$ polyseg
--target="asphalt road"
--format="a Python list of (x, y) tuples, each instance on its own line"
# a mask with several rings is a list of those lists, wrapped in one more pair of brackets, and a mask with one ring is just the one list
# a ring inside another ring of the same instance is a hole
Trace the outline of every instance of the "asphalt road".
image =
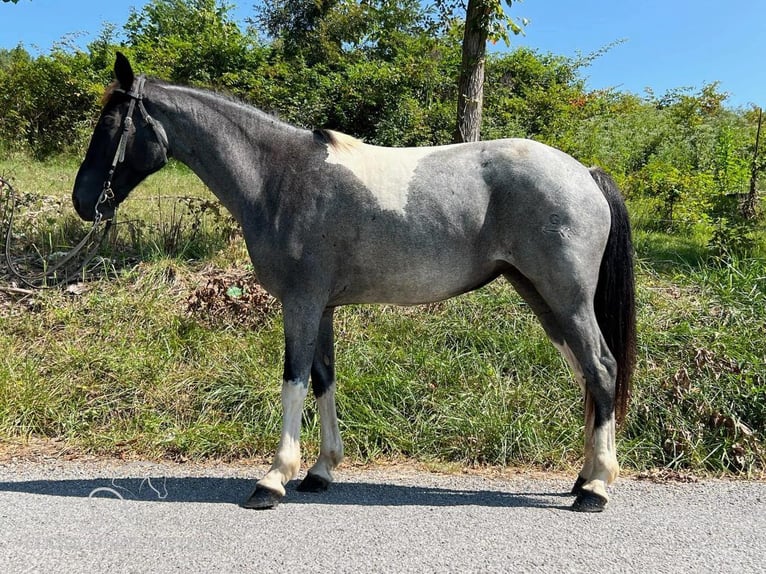
[(264, 468), (235, 465), (202, 466), (146, 463), (68, 462), (53, 460), (0, 462), (0, 572), (112, 573), (221, 572), (683, 572), (766, 572), (766, 482), (714, 481), (657, 484), (646, 480), (622, 479), (611, 489), (611, 502), (604, 514), (586, 515), (569, 511), (571, 480), (510, 473), (499, 475), (442, 475), (405, 468), (347, 469), (338, 473), (338, 482), (325, 494), (298, 493), (291, 482), (286, 500), (275, 510), (255, 511), (239, 508)]

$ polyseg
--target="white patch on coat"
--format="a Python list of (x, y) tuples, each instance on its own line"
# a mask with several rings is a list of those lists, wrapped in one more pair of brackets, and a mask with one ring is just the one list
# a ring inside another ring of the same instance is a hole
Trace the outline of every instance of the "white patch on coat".
[(327, 146), (328, 152), (327, 163), (346, 167), (372, 193), (381, 209), (395, 212), (404, 216), (406, 209), (410, 184), (421, 160), (438, 150), (442, 150), (449, 146), (434, 147), (392, 148), (373, 146), (351, 137), (335, 132), (330, 132), (334, 142)]
[(308, 390), (307, 386), (300, 381), (283, 381), (281, 397), (283, 412), (283, 420), (282, 431), (279, 446), (270, 470), (257, 484), (267, 488), (284, 496), (285, 492), (284, 485), (298, 474), (300, 466), (300, 432), (304, 403)]
[(329, 482), (333, 481), (332, 472), (343, 459), (343, 445), (338, 423), (335, 400), (335, 392), (336, 386), (334, 382), (317, 400), (320, 419), (320, 429), (321, 441), (319, 458), (309, 472), (314, 475), (322, 477)]
[(583, 371), (581, 366), (574, 354), (566, 343), (560, 344), (553, 342), (554, 345), (565, 359), (570, 367), (583, 393), (587, 390), (586, 389)]

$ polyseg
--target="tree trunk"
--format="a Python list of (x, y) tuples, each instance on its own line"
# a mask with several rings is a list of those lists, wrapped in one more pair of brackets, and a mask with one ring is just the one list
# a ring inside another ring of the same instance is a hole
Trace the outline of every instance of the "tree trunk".
[(749, 220), (755, 219), (757, 212), (757, 203), (758, 199), (757, 184), (758, 173), (763, 169), (763, 165), (759, 165), (758, 160), (760, 141), (760, 136), (762, 124), (762, 118), (763, 110), (759, 108), (759, 112), (757, 129), (755, 145), (753, 158), (751, 166), (751, 174), (749, 192), (747, 197), (741, 208), (743, 217)]
[(486, 44), (488, 37), (487, 19), (488, 11), (486, 0), (468, 0), (466, 11), (466, 18), (462, 50), (462, 62), (460, 71), (456, 130), (453, 138), (456, 143), (475, 141), (479, 141), (481, 125), (483, 98), (484, 72), (486, 49)]

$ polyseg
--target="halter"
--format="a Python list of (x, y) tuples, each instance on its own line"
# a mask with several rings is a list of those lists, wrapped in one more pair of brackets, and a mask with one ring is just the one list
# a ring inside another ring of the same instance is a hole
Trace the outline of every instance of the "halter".
[(116, 87), (113, 92), (125, 94), (130, 100), (128, 110), (123, 120), (120, 139), (101, 193), (94, 208), (95, 212), (94, 222), (98, 224), (103, 218), (103, 214), (98, 210), (100, 205), (115, 198), (112, 188), (112, 181), (117, 166), (124, 161), (130, 127), (133, 123), (133, 114), (137, 104), (143, 119), (152, 130), (165, 155), (168, 144), (168, 141), (163, 129), (159, 128), (157, 123), (148, 113), (144, 105), (144, 99), (143, 90), (146, 79), (144, 75), (140, 75), (135, 80), (131, 89), (127, 91)]

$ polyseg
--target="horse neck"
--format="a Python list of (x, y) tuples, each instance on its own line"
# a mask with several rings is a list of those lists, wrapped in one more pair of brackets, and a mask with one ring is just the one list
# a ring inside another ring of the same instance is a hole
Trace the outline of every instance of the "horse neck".
[(156, 83), (147, 94), (147, 101), (151, 108), (150, 112), (161, 122), (167, 134), (172, 155), (192, 169), (240, 222), (243, 211), (261, 200), (270, 172), (277, 166), (282, 165), (287, 158), (296, 159), (300, 156), (300, 147), (311, 133), (284, 123), (254, 108), (207, 91)]

